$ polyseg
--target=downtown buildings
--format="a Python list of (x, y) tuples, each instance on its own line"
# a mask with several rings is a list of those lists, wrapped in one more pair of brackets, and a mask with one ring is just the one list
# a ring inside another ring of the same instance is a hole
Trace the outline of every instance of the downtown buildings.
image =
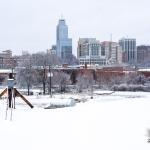
[[(137, 54), (136, 39), (130, 38), (123, 38), (118, 41), (120, 42), (107, 41), (101, 42), (95, 38), (79, 38), (77, 49), (77, 60), (78, 58), (80, 64), (89, 64), (108, 65), (121, 65), (122, 63), (131, 65), (135, 65), (137, 62)], [(55, 53), (58, 57), (62, 59), (64, 64), (68, 61), (64, 61), (72, 57), (72, 39), (68, 37), (68, 27), (66, 24), (65, 19), (59, 19), (56, 32), (56, 46), (53, 46), (53, 47), (49, 53)]]
[(105, 41), (100, 43), (100, 41), (99, 41), (94, 38), (80, 38), (78, 42), (77, 54), (77, 58), (79, 59), (80, 64), (90, 64), (104, 65), (121, 64), (122, 62), (122, 50), (118, 43), (110, 41)]
[[(137, 65), (137, 58), (141, 57), (138, 55), (137, 57), (137, 53), (136, 39), (132, 38), (123, 38), (118, 41), (120, 42), (106, 41), (101, 42), (93, 38), (80, 38), (78, 42), (77, 54), (77, 58), (79, 59), (80, 64), (89, 64), (108, 65), (120, 65), (124, 64), (129, 65)], [(139, 55), (140, 53), (141, 52), (138, 52)]]

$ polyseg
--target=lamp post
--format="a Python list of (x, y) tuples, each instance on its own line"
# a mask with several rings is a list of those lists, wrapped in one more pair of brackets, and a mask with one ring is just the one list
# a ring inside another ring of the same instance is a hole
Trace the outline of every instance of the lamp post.
[(53, 78), (53, 73), (51, 71), (50, 64), (49, 66), (49, 71), (47, 75), (49, 78), (49, 91), (50, 97), (52, 97), (52, 93), (51, 84), (52, 86), (51, 81), (52, 76)]

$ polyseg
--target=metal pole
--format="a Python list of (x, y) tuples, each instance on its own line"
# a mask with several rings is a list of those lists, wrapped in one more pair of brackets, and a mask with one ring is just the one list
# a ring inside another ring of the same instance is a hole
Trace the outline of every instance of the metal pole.
[(12, 68), (12, 79), (14, 77), (13, 66)]
[(49, 93), (51, 98), (52, 96), (51, 83), (51, 73), (52, 75), (50, 66), (49, 64)]
[(51, 83), (51, 75), (50, 77), (50, 95), (52, 98), (52, 94)]
[(93, 99), (93, 78), (94, 80), (93, 72), (90, 73), (92, 73), (91, 86), (91, 99)]
[(42, 71), (44, 71), (43, 78), (43, 93), (45, 96), (45, 86), (46, 74), (46, 70), (44, 66), (44, 70)]
[(93, 99), (93, 84), (92, 82), (91, 89), (91, 99)]

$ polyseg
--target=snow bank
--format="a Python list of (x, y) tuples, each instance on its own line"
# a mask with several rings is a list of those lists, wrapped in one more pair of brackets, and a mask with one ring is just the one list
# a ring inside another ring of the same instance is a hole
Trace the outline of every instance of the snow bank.
[(115, 92), (113, 91), (103, 91), (97, 90), (99, 91), (94, 91), (93, 94), (104, 95), (111, 94)]
[(150, 90), (150, 86), (149, 85), (135, 84), (122, 84), (118, 85), (115, 85), (111, 88), (115, 91), (140, 91), (149, 92)]
[(76, 105), (75, 104), (75, 100), (71, 98), (67, 99), (60, 99), (56, 98), (58, 99), (52, 99), (50, 100), (50, 104), (47, 108), (46, 106), (46, 109), (56, 108), (69, 107)]

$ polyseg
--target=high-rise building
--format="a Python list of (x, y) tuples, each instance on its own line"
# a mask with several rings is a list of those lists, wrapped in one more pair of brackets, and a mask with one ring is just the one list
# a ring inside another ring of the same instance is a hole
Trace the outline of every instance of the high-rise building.
[(94, 38), (80, 38), (78, 42), (77, 54), (77, 58), (79, 59), (80, 64), (94, 64), (105, 65), (106, 63), (106, 61), (105, 52), (101, 51), (101, 46), (99, 41), (98, 41)]
[(141, 65), (148, 66), (150, 65), (150, 46), (142, 45), (141, 46), (137, 46), (137, 63)]
[(122, 48), (123, 55), (123, 59), (122, 57), (124, 63), (135, 64), (137, 61), (137, 50), (136, 43), (136, 39), (121, 38), (123, 39), (119, 40), (119, 44)]
[(107, 64), (121, 64), (122, 62), (122, 50), (118, 43), (110, 41), (103, 41), (105, 42), (101, 42), (101, 48), (103, 53), (105, 53), (107, 62)]
[(57, 27), (56, 43), (56, 52), (57, 56), (63, 59), (64, 59), (70, 56), (71, 54), (72, 56), (72, 39), (70, 38), (68, 38), (68, 26), (66, 24), (64, 19), (60, 19), (58, 24)]

